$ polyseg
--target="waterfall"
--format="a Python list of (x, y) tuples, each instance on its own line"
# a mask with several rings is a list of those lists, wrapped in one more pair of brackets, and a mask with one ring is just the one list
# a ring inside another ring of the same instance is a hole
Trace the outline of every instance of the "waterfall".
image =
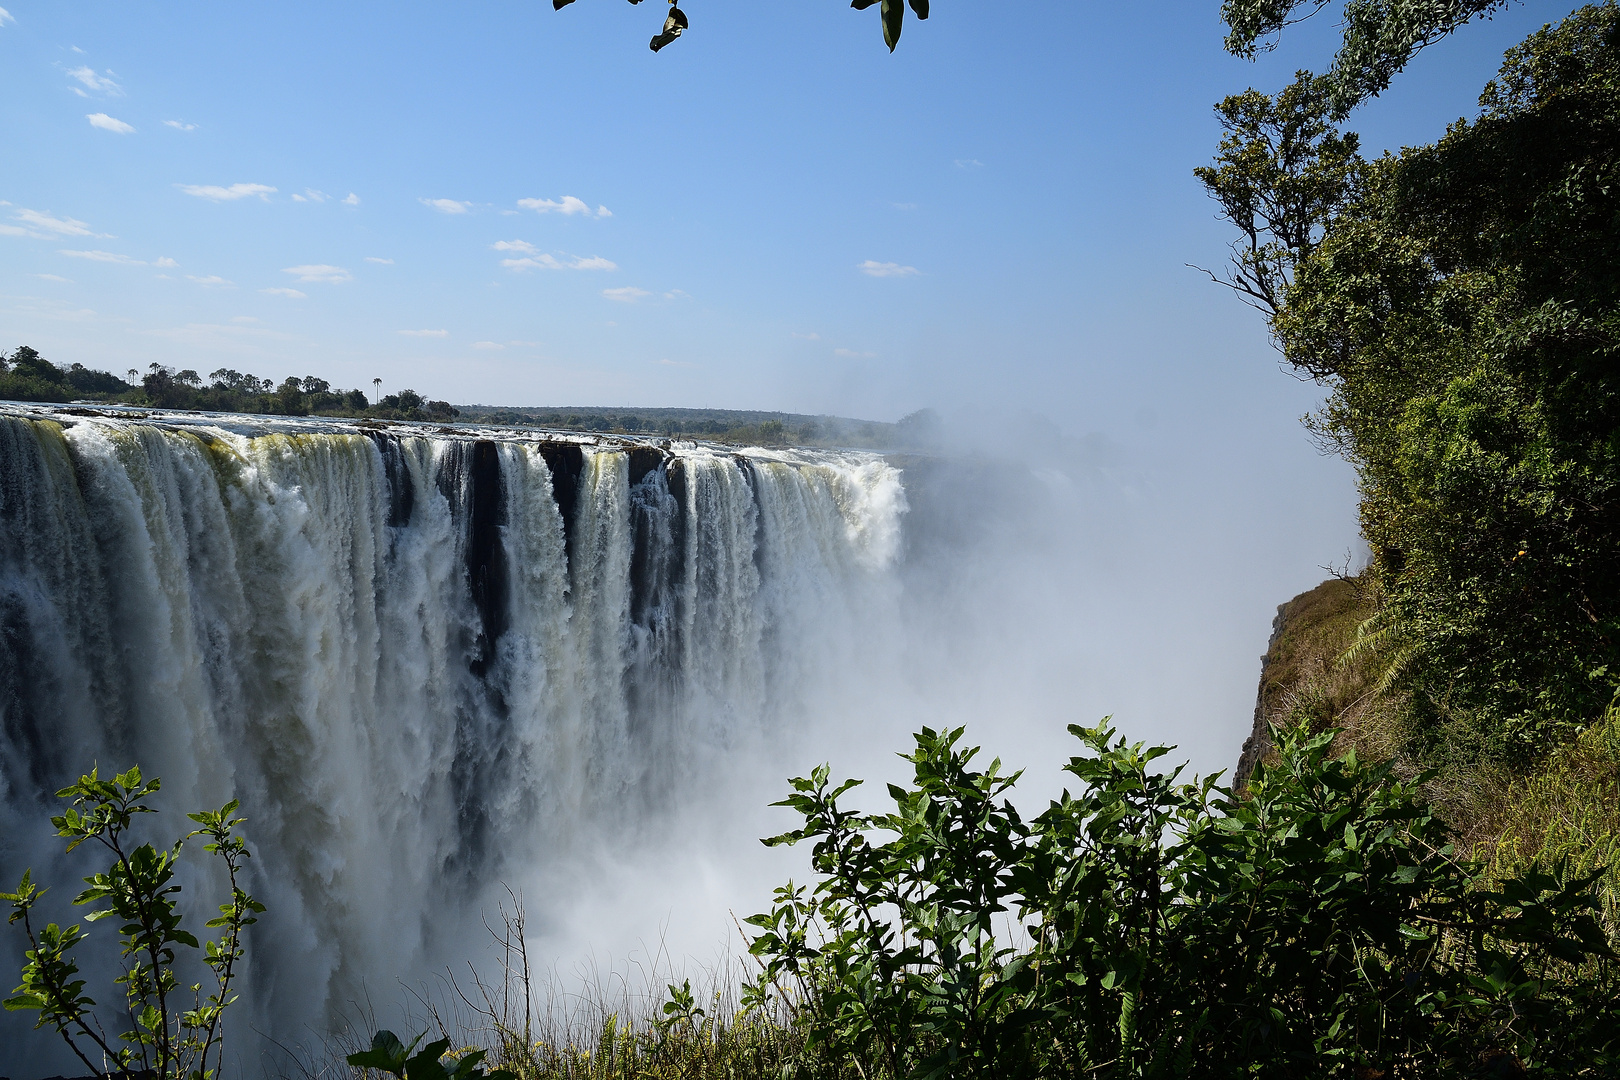
[(271, 1033), (326, 1023), (360, 990), (433, 953), (447, 920), (473, 920), (492, 883), (536, 867), (585, 837), (627, 828), (719, 775), (730, 755), (793, 730), (813, 689), (838, 675), (897, 586), (905, 496), (898, 471), (873, 454), (754, 449), (505, 431), (13, 407), (0, 407), (0, 884), (9, 888), (27, 865), (72, 891), (46, 821), (57, 789), (97, 762), (105, 770), (133, 763), (162, 778), (170, 828), (184, 811), (241, 799), (254, 852), (252, 887), (270, 909), (253, 932), (246, 1009)]

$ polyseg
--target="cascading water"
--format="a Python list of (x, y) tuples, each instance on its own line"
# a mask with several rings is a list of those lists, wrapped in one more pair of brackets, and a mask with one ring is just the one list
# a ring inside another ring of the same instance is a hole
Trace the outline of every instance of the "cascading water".
[(28, 864), (42, 877), (71, 880), (70, 867), (50, 856), (51, 793), (95, 762), (162, 775), (170, 813), (241, 799), (255, 852), (253, 888), (270, 908), (253, 935), (248, 1007), (256, 1025), (274, 1033), (324, 1024), (369, 981), (387, 980), (456, 936), (496, 882), (552, 861), (572, 845), (627, 829), (719, 774), (727, 756), (793, 732), (813, 691), (863, 650), (895, 600), (904, 495), (897, 470), (870, 454), (753, 450), (488, 431), (6, 407), (0, 416), (0, 882), (8, 887)]

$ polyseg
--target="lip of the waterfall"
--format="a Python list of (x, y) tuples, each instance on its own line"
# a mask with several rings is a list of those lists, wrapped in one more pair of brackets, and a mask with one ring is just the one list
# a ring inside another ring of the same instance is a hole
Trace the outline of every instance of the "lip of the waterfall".
[(867, 449), (834, 447), (761, 447), (687, 438), (575, 431), (537, 426), (490, 425), (460, 422), (419, 422), (360, 418), (292, 417), (186, 410), (162, 410), (131, 405), (84, 401), (61, 404), (0, 401), (0, 415), (53, 420), (68, 425), (81, 418), (113, 423), (137, 423), (178, 430), (216, 430), (250, 438), (273, 434), (360, 434), (383, 431), (396, 435), (505, 443), (561, 443), (601, 449), (657, 449), (667, 456), (705, 455), (736, 456), (795, 465), (826, 463), (829, 459), (861, 464), (891, 456)]

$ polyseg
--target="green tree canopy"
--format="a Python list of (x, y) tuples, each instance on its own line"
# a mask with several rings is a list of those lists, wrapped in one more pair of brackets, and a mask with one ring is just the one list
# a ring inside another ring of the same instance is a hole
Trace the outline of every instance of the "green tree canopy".
[[(1400, 71), (1418, 51), (1438, 41), (1471, 20), (1505, 7), (1508, 0), (1348, 0), (1343, 9), (1343, 41), (1329, 77), (1332, 115), (1341, 119), (1359, 102), (1386, 89), (1393, 75)], [(1224, 0), (1222, 15), (1230, 30), (1225, 43), (1228, 52), (1247, 58), (1274, 48), (1284, 27), (1314, 15), (1329, 6), (1329, 0)]]
[[(1216, 164), (1198, 174), (1245, 234), (1230, 283), (1282, 279), (1270, 326), (1288, 364), (1329, 386), (1331, 396), (1313, 426), (1360, 471), (1362, 525), (1386, 599), (1385, 626), (1408, 645), (1406, 684), (1420, 710), (1447, 723), (1421, 726), (1450, 745), (1494, 754), (1533, 755), (1547, 747), (1549, 730), (1576, 726), (1596, 716), (1620, 688), (1620, 258), (1620, 11), (1613, 2), (1587, 7), (1510, 51), (1473, 121), (1458, 121), (1440, 141), (1366, 163), (1354, 158), (1354, 144), (1324, 128), (1332, 108), (1331, 94), (1240, 95), (1221, 106), (1229, 131)], [(1251, 215), (1251, 185), (1284, 207), (1283, 227)], [(1307, 165), (1284, 168), (1287, 148), (1300, 148)]]

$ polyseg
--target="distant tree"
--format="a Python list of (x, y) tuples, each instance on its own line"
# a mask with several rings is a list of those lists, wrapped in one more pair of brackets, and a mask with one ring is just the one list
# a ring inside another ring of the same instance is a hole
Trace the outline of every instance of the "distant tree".
[(379, 378), (375, 378), (372, 380), (374, 387), (374, 402), (380, 403), (380, 398), (377, 396), (380, 395), (380, 388), (382, 384), (382, 380)]
[(66, 373), (66, 381), (76, 390), (83, 393), (120, 394), (129, 392), (133, 388), (131, 384), (109, 373), (85, 368), (82, 364), (73, 363)]
[(295, 377), (287, 377), (277, 391), (277, 411), (283, 415), (307, 415), (309, 410), (302, 387), (302, 381)]
[(347, 392), (343, 395), (343, 406), (354, 413), (363, 412), (369, 404), (363, 390), (355, 389)]
[(325, 380), (312, 376), (305, 376), (301, 382), (302, 391), (306, 394), (327, 394), (330, 390), (330, 384)]

